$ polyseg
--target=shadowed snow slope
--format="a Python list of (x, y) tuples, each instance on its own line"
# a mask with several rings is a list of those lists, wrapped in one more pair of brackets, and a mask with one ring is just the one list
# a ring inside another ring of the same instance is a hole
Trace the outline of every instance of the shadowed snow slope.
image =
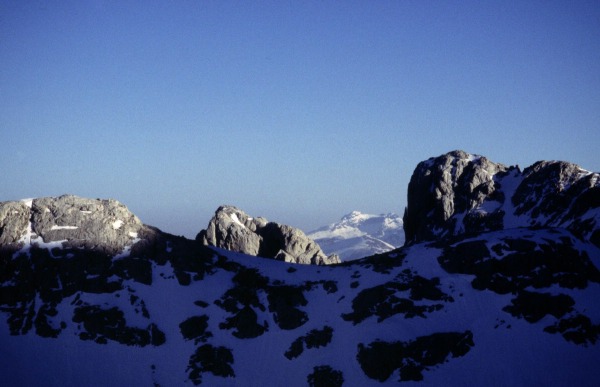
[[(3, 383), (12, 386), (150, 385), (171, 386), (188, 385), (229, 386), (233, 385), (340, 386), (396, 385), (400, 381), (445, 386), (501, 385), (506, 386), (596, 386), (600, 375), (600, 250), (587, 236), (568, 227), (580, 219), (593, 219), (594, 207), (558, 226), (548, 224), (462, 233), (426, 241), (413, 240), (410, 245), (385, 253), (336, 265), (298, 265), (205, 246), (198, 241), (177, 237), (140, 223), (119, 203), (69, 197), (0, 203), (0, 345), (3, 355), (0, 368)], [(117, 242), (101, 242), (114, 229)], [(448, 231), (457, 225), (437, 222), (436, 226)], [(80, 232), (88, 225), (93, 228), (82, 241)]]

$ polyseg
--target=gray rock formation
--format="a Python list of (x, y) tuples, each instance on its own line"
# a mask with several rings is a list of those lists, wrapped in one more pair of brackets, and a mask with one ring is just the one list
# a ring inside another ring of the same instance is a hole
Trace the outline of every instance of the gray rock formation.
[(0, 244), (7, 246), (18, 246), (20, 238), (27, 232), (30, 216), (30, 209), (25, 202), (19, 201), (10, 201), (8, 202), (0, 202)]
[(0, 202), (0, 243), (21, 247), (25, 245), (36, 244), (41, 246), (54, 247), (87, 248), (100, 250), (109, 254), (116, 254), (133, 244), (143, 226), (140, 220), (122, 204), (115, 200), (88, 199), (70, 195), (65, 195), (58, 197), (48, 197), (22, 201)]
[(220, 206), (208, 225), (207, 229), (200, 232), (196, 239), (205, 245), (217, 247), (250, 255), (264, 257), (294, 263), (322, 265), (340, 263), (339, 257), (334, 254), (327, 256), (321, 249), (318, 244), (308, 237), (300, 230), (287, 225), (283, 225), (273, 222), (269, 222), (262, 217), (252, 218), (242, 211), (232, 206)]
[(518, 227), (557, 227), (566, 228), (581, 238), (600, 246), (600, 210), (600, 181), (598, 173), (589, 172), (572, 163), (556, 161), (540, 161), (522, 171), (516, 166), (509, 167), (491, 161), (481, 156), (471, 155), (462, 151), (453, 151), (435, 158), (431, 158), (418, 164), (411, 178), (408, 189), (408, 203), (404, 216), (404, 226), (407, 244), (445, 237)]

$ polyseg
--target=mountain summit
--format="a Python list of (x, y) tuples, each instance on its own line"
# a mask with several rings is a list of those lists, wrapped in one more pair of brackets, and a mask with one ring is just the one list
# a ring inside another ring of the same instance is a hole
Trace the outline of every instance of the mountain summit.
[[(566, 162), (539, 162), (521, 171), (458, 150), (419, 163), (412, 176), (404, 222), (407, 243), (399, 249), (335, 265), (301, 265), (253, 256), (238, 251), (263, 254), (263, 242), (251, 234), (269, 224), (266, 220), (249, 217), (233, 207), (223, 207), (196, 241), (178, 237), (144, 224), (122, 204), (114, 200), (89, 199), (67, 196), (0, 203), (0, 347), (4, 353), (0, 366), (3, 384), (14, 386), (147, 385), (173, 386), (186, 385), (361, 386), (423, 381), (427, 385), (490, 385), (597, 386), (600, 354), (600, 269), (598, 175)], [(354, 212), (343, 220), (349, 228), (366, 223), (370, 217)], [(219, 247), (204, 245), (214, 237)], [(274, 235), (294, 235), (285, 233), (285, 226)]]
[(249, 216), (244, 212), (233, 206), (220, 206), (210, 221), (206, 230), (201, 230), (196, 239), (206, 246), (213, 246), (250, 255), (270, 258), (291, 263), (314, 264), (331, 264), (340, 263), (339, 257), (334, 254), (328, 256), (323, 252), (318, 244), (297, 228), (268, 221), (263, 217), (254, 218)]
[(354, 211), (342, 217), (340, 221), (320, 228), (309, 233), (308, 236), (318, 242), (325, 252), (329, 254), (335, 253), (344, 261), (352, 260), (389, 251), (401, 246), (404, 242), (404, 232), (402, 227), (403, 221), (399, 215), (392, 213), (376, 215), (362, 213), (358, 211)]
[(493, 162), (482, 156), (472, 155), (462, 151), (453, 151), (435, 158), (431, 158), (418, 164), (411, 178), (408, 188), (408, 203), (404, 216), (404, 226), (407, 243), (411, 243), (489, 231), (522, 227), (558, 227), (567, 229), (579, 237), (600, 247), (600, 175), (586, 170), (574, 164), (561, 161), (539, 161), (522, 171), (516, 166), (509, 167)]

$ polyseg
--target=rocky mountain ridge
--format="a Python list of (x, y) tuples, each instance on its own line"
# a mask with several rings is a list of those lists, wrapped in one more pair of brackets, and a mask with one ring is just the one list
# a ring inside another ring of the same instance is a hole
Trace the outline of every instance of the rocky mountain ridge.
[[(0, 203), (0, 346), (6, 355), (0, 365), (3, 382), (9, 385), (230, 385), (352, 386), (424, 381), (428, 385), (504, 385), (596, 386), (600, 353), (600, 249), (594, 239), (597, 234), (598, 190), (588, 173), (553, 162), (537, 164), (524, 178), (516, 167), (486, 166), (488, 162), (459, 151), (421, 162), (412, 177), (405, 225), (408, 244), (392, 251), (336, 265), (298, 265), (203, 245), (200, 241), (174, 236), (142, 223), (119, 202), (66, 197)], [(540, 171), (552, 171), (559, 165), (560, 179), (538, 179)], [(246, 227), (251, 227), (248, 219), (236, 219)]]
[(493, 162), (482, 156), (472, 155), (462, 151), (453, 151), (435, 158), (431, 158), (418, 164), (411, 178), (408, 188), (408, 203), (403, 217), (407, 244), (466, 234), (521, 227), (556, 227), (565, 228), (600, 247), (600, 176), (571, 163), (559, 161), (540, 161), (522, 171), (516, 166), (509, 167)]
[(348, 261), (386, 252), (404, 245), (404, 232), (402, 226), (402, 217), (393, 213), (375, 215), (362, 213), (358, 211), (354, 211), (342, 217), (340, 221), (317, 229), (307, 235), (316, 241), (326, 253), (339, 255), (342, 261)]
[(323, 252), (318, 244), (297, 228), (268, 221), (263, 217), (254, 218), (249, 216), (244, 212), (233, 206), (220, 206), (210, 221), (206, 230), (201, 230), (196, 239), (204, 245), (218, 247), (233, 251), (255, 256), (260, 256), (290, 263), (311, 264), (319, 265), (340, 263), (340, 258), (336, 254), (327, 255)]

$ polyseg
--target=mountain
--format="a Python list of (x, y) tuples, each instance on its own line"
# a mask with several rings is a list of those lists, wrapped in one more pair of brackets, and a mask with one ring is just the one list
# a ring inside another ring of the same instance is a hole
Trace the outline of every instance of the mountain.
[(0, 369), (4, 384), (13, 386), (148, 385), (222, 385), (357, 386), (419, 382), (429, 385), (493, 385), (596, 386), (600, 373), (600, 283), (598, 233), (598, 175), (561, 162), (541, 162), (522, 171), (515, 167), (492, 169), (483, 158), (456, 151), (420, 163), (412, 176), (404, 222), (408, 243), (393, 251), (335, 265), (300, 265), (233, 252), (172, 235), (142, 223), (119, 202), (67, 196), (0, 203), (0, 347), (3, 353)]
[(316, 241), (327, 254), (338, 254), (343, 262), (385, 252), (392, 250), (403, 245), (404, 241), (403, 220), (399, 215), (393, 213), (377, 215), (365, 214), (358, 211), (354, 211), (341, 218), (339, 222), (325, 226), (311, 232), (307, 235)]
[(232, 251), (284, 261), (290, 263), (313, 264), (331, 264), (340, 263), (339, 257), (334, 254), (328, 256), (323, 252), (318, 244), (297, 228), (268, 221), (262, 217), (254, 218), (237, 208), (232, 206), (222, 206), (217, 209), (206, 230), (201, 230), (196, 239), (204, 245), (219, 247)]
[(468, 154), (462, 151), (453, 151), (435, 158), (431, 158), (418, 164), (411, 178), (408, 188), (408, 204), (404, 217), (406, 241), (412, 243), (449, 237), (457, 235), (521, 227), (554, 227), (565, 228), (584, 240), (600, 246), (600, 187), (599, 174), (588, 171), (574, 164), (561, 161), (540, 161), (521, 171), (517, 165), (509, 167), (493, 162), (482, 156)]

